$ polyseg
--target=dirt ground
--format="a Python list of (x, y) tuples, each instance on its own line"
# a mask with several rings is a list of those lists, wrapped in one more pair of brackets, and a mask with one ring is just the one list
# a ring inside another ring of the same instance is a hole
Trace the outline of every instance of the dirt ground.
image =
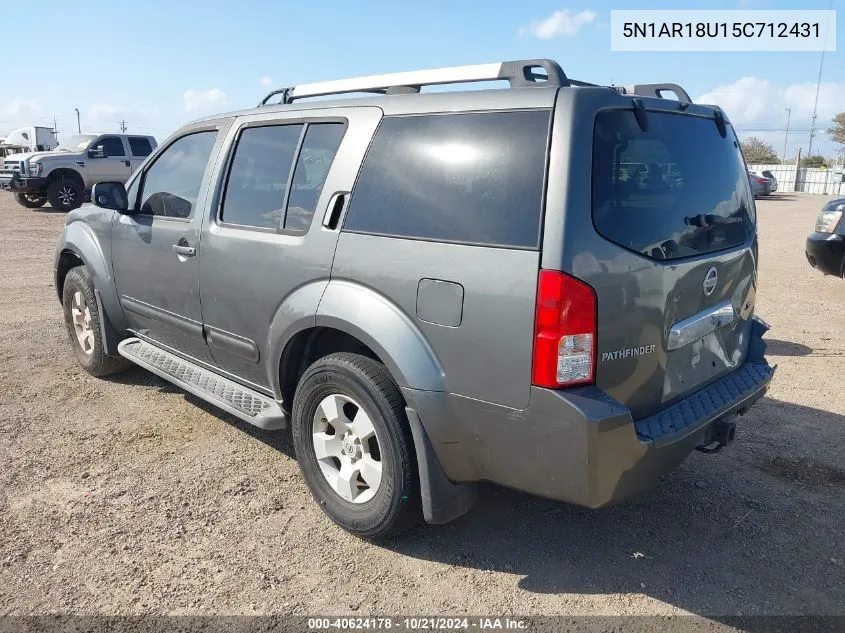
[(313, 503), (299, 473), (288, 433), (254, 430), (139, 368), (106, 381), (91, 378), (75, 364), (51, 278), (52, 256), (65, 216), (51, 209), (27, 210), (0, 194), (0, 614), (112, 614), (522, 614), (845, 614), (845, 409), (842, 334), (845, 329), (845, 283), (810, 269), (802, 247), (825, 197), (785, 193), (759, 203), (761, 256), (757, 313), (773, 326), (768, 335), (770, 360), (780, 366), (768, 396), (740, 421), (737, 442), (716, 456), (695, 453), (653, 493), (620, 506), (595, 512), (488, 486), (471, 513), (450, 525), (421, 527), (388, 544), (372, 545), (340, 531)]

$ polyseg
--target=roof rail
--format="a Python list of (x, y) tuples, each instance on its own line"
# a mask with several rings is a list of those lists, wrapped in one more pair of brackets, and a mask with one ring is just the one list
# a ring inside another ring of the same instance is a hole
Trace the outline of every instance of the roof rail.
[(675, 94), (680, 102), (693, 103), (688, 93), (684, 89), (678, 85), (673, 83), (658, 83), (656, 84), (644, 84), (621, 86), (614, 86), (614, 88), (622, 94), (631, 94), (641, 96), (663, 98), (662, 92), (671, 92)]
[(257, 105), (264, 106), (274, 95), (282, 95), (281, 103), (290, 104), (296, 99), (337, 94), (365, 92), (385, 94), (418, 93), (423, 86), (427, 86), (502, 80), (508, 81), (511, 87), (556, 86), (569, 86), (570, 82), (562, 69), (555, 61), (547, 59), (530, 59), (424, 70), (369, 76), (306, 84), (273, 90)]

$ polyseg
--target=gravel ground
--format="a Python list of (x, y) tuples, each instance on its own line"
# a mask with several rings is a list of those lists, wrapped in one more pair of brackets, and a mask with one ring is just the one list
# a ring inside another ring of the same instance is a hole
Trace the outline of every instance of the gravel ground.
[(139, 368), (109, 380), (93, 379), (78, 368), (70, 348), (52, 282), (52, 254), (65, 217), (49, 208), (33, 211), (18, 207), (9, 194), (0, 193), (0, 509), (0, 614), (479, 614), (700, 614), (845, 614), (845, 463), (842, 332), (845, 328), (845, 282), (818, 274), (807, 265), (802, 247), (824, 197), (782, 194), (758, 203), (761, 241), (760, 288), (757, 312), (773, 326), (768, 336), (771, 361), (781, 365), (768, 395), (740, 423), (737, 442), (718, 455), (694, 454), (653, 493), (612, 509), (589, 511), (489, 486), (471, 513), (447, 526), (423, 526), (392, 542), (373, 546), (337, 529), (313, 503), (299, 473), (288, 434), (254, 430)]

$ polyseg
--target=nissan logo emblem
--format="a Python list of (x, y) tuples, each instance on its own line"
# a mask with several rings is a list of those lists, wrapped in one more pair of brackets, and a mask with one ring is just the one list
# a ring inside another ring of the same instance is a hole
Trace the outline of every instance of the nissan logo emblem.
[(717, 271), (715, 267), (708, 268), (708, 270), (704, 278), (703, 285), (703, 291), (705, 296), (711, 295), (714, 291), (717, 285), (718, 281), (718, 275)]

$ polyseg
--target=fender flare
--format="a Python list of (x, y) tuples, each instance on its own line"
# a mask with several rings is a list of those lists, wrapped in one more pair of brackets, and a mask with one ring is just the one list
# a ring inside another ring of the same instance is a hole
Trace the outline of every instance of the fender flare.
[(331, 280), (327, 286), (320, 302), (316, 317), (316, 326), (334, 328), (356, 337), (368, 346), (383, 362), (399, 386), (424, 391), (446, 391), (445, 374), (439, 361), (423, 334), (403, 310), (384, 296), (369, 287), (347, 281)]
[(277, 401), (282, 400), (281, 378), (279, 369), (281, 365), (282, 356), (287, 345), (297, 334), (316, 325), (316, 315), (320, 300), (329, 282), (329, 279), (321, 279), (301, 286), (284, 298), (274, 314), (268, 329), (268, 337), (266, 343), (267, 357), (265, 364), (268, 380)]
[(119, 332), (125, 331), (126, 324), (108, 258), (90, 228), (83, 222), (73, 222), (65, 227), (60, 244), (57, 250), (54, 272), (54, 282), (61, 301), (62, 290), (59, 286), (58, 273), (58, 263), (62, 253), (68, 250), (80, 259), (87, 268), (93, 280), (101, 309), (103, 333), (107, 353), (116, 352), (117, 346), (121, 339)]

